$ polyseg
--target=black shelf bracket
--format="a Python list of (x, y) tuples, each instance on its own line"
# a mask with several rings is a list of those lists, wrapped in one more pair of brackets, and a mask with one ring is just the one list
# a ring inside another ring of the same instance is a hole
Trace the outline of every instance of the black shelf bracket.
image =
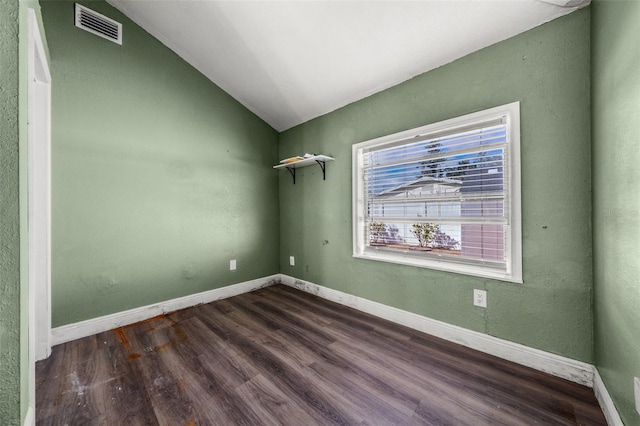
[(316, 160), (316, 163), (321, 167), (323, 175), (323, 180), (326, 180), (326, 175), (325, 171), (326, 167), (326, 162), (324, 161)]
[(286, 169), (289, 171), (293, 178), (293, 183), (295, 186), (296, 176), (296, 171), (295, 167), (287, 167)]

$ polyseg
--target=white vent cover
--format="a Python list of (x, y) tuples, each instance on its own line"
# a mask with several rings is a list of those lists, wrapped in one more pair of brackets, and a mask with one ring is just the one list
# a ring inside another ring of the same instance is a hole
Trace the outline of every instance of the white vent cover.
[(122, 24), (109, 18), (86, 7), (76, 3), (75, 6), (75, 26), (89, 32), (118, 44), (122, 45)]

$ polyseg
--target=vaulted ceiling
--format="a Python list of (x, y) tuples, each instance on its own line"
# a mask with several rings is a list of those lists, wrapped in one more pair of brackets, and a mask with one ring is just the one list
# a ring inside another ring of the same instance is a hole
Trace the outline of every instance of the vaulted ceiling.
[(278, 131), (282, 131), (363, 98), (485, 47), (513, 36), (587, 5), (590, 0), (435, 0), (413, 1), (274, 1), (106, 0), (159, 40)]

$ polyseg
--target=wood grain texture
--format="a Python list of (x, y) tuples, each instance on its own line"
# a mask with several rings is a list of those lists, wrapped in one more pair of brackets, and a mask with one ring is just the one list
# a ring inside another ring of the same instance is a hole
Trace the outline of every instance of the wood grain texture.
[(607, 424), (591, 389), (419, 332), (282, 285), (276, 285), (242, 295), (187, 309), (53, 347), (52, 356), (37, 364), (37, 425), (456, 425), (603, 425)]

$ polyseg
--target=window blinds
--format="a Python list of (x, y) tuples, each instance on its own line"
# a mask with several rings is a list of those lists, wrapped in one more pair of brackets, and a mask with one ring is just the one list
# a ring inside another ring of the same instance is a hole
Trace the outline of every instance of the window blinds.
[(499, 268), (506, 267), (506, 250), (509, 222), (508, 159), (509, 153), (507, 124), (500, 119), (471, 127), (438, 134), (422, 135), (406, 140), (366, 148), (361, 151), (365, 204), (365, 229), (368, 248), (378, 250), (398, 250), (424, 256), (445, 256), (454, 261), (485, 264)]

